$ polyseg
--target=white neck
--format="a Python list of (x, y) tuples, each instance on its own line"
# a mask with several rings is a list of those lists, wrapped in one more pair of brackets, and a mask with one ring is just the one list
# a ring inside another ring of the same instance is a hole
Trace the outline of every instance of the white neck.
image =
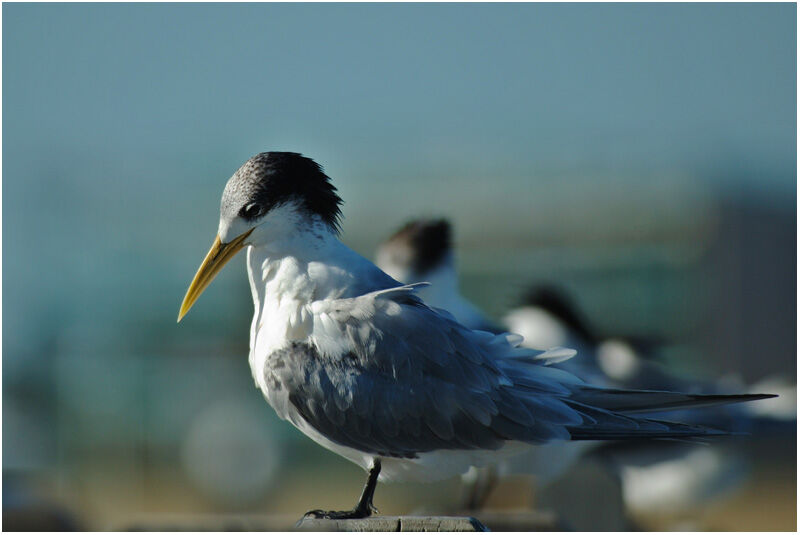
[(261, 244), (251, 244), (247, 251), (251, 288), (257, 294), (266, 288), (269, 298), (283, 299), (290, 298), (306, 301), (352, 297), (373, 290), (393, 286), (398, 284), (367, 260), (341, 242), (331, 228), (317, 219), (313, 219), (306, 224), (294, 226), (291, 231), (283, 233), (280, 237)]
[[(255, 308), (250, 337), (250, 358), (254, 373), (264, 368), (253, 359), (263, 359), (273, 351), (292, 341), (304, 341), (310, 336), (313, 323), (309, 304), (318, 300), (355, 297), (371, 291), (395, 286), (399, 284), (367, 260), (343, 244), (329, 226), (313, 218), (303, 224), (295, 224), (279, 233), (268, 229), (257, 234), (262, 237), (247, 248), (247, 269)], [(272, 239), (264, 239), (268, 231)]]

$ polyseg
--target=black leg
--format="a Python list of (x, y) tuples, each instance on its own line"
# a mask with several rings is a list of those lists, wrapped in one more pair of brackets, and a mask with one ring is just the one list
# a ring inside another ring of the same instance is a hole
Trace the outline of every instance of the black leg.
[(497, 482), (497, 473), (493, 466), (491, 466), (477, 469), (476, 479), (469, 486), (467, 490), (467, 494), (463, 502), (463, 508), (467, 511), (480, 511), (485, 505), (489, 497)]
[(381, 467), (380, 459), (375, 459), (372, 466), (369, 471), (367, 480), (359, 501), (353, 509), (348, 511), (333, 511), (313, 510), (306, 513), (303, 518), (310, 517), (324, 519), (356, 519), (367, 518), (374, 512), (378, 512), (372, 503)]

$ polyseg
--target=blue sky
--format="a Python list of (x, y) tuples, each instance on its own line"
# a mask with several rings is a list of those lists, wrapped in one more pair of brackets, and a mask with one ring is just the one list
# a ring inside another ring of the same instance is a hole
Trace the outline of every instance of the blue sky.
[[(251, 154), (270, 149), (302, 151), (324, 165), (345, 198), (345, 237), (354, 241), (374, 241), (410, 216), (437, 211), (454, 217), (463, 238), (495, 220), (497, 229), (523, 229), (526, 215), (554, 204), (553, 187), (563, 187), (557, 201), (570, 209), (571, 184), (620, 196), (659, 180), (747, 181), (754, 187), (794, 199), (796, 150), (796, 6), (773, 4), (3, 4), (3, 240), (5, 302), (19, 306), (9, 329), (61, 317), (60, 307), (104, 304), (113, 309), (121, 286), (141, 300), (142, 285), (153, 284), (153, 297), (168, 296), (174, 303), (216, 231), (219, 196), (225, 181)], [(655, 196), (669, 195), (670, 182)]]
[(28, 151), (41, 154), (56, 150), (86, 158), (101, 150), (111, 159), (133, 157), (241, 159), (266, 148), (289, 148), (306, 152), (354, 176), (388, 168), (400, 172), (419, 167), (439, 172), (454, 168), (515, 170), (609, 163), (693, 165), (744, 151), (755, 161), (782, 163), (795, 159), (795, 6), (791, 4), (613, 4), (406, 4), (112, 4), (10, 4), (4, 6), (4, 125), (6, 156)]

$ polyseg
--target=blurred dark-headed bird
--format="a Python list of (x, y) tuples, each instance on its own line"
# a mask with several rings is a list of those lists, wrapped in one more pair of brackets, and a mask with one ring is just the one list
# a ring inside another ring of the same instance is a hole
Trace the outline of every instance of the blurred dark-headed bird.
[(452, 244), (452, 226), (446, 219), (417, 219), (410, 221), (381, 243), (376, 252), (376, 266), (398, 281), (426, 282), (430, 284), (417, 290), (417, 295), (430, 305), (448, 311), (460, 323), (472, 329), (488, 331), (497, 334), (505, 331), (487, 318), (480, 309), (461, 295), (458, 286), (458, 279)]
[[(502, 323), (507, 329), (524, 337), (523, 346), (531, 348), (566, 346), (577, 350), (578, 356), (553, 365), (576, 375), (586, 382), (616, 388), (690, 391), (694, 393), (723, 394), (735, 391), (726, 381), (708, 382), (677, 376), (650, 359), (642, 357), (642, 352), (653, 351), (661, 341), (648, 337), (617, 336), (610, 338), (600, 335), (565, 290), (549, 284), (536, 284), (526, 291), (519, 305), (506, 314)], [(603, 448), (602, 456), (618, 467), (626, 504), (641, 511), (686, 508), (726, 492), (742, 481), (746, 462), (738, 452), (693, 444), (660, 441), (626, 447)], [(424, 289), (427, 305), (444, 308), (469, 328), (500, 330), (479, 309), (460, 294), (453, 250), (451, 225), (446, 219), (421, 219), (411, 220), (383, 242), (377, 250), (376, 262), (379, 267), (405, 283), (437, 281)], [(751, 392), (765, 390), (781, 392), (781, 397), (761, 403), (732, 407), (721, 407), (701, 413), (686, 411), (680, 417), (693, 423), (712, 423), (730, 430), (763, 432), (778, 429), (790, 429), (795, 419), (793, 411), (786, 408), (793, 405), (797, 390), (785, 381), (769, 380), (747, 388)], [(557, 478), (584, 454), (597, 449), (599, 443), (574, 442), (557, 448), (541, 447), (500, 463), (496, 468), (500, 475), (511, 473), (536, 473), (539, 487)], [(495, 474), (474, 473), (468, 503), (469, 508), (479, 508), (491, 489)]]
[(248, 275), (255, 307), (251, 328), (249, 360), (254, 381), (276, 413), (321, 445), (356, 463), (368, 472), (367, 483), (354, 509), (347, 511), (310, 511), (307, 515), (323, 518), (364, 518), (373, 512), (373, 495), (378, 480), (437, 480), (550, 441), (704, 437), (723, 433), (714, 429), (646, 418), (642, 414), (674, 407), (766, 398), (763, 394), (707, 397), (668, 392), (611, 390), (588, 384), (572, 374), (548, 365), (574, 356), (573, 350), (558, 348), (542, 352), (518, 346), (523, 338), (512, 334), (497, 335), (467, 328), (446, 313), (429, 308), (414, 292), (421, 286), (401, 284), (339, 241), (340, 197), (319, 164), (294, 152), (266, 152), (249, 159), (229, 180), (222, 194), (218, 235), (187, 291), (177, 319), (183, 317), (229, 259), (246, 246)]

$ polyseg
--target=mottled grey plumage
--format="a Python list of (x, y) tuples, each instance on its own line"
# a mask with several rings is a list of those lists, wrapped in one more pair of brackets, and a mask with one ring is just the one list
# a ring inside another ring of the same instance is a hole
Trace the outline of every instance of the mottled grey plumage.
[[(528, 349), (516, 354), (507, 337), (471, 331), (435, 312), (413, 295), (409, 286), (326, 303), (324, 313), (343, 327), (344, 350), (338, 354), (319, 350), (311, 344), (295, 342), (269, 355), (265, 371), (270, 401), (281, 416), (292, 419), (292, 409), (315, 430), (337, 444), (382, 457), (412, 458), (425, 451), (444, 450), (499, 449), (507, 440), (540, 443), (555, 439), (592, 439), (694, 436), (715, 433), (706, 429), (632, 417), (609, 410), (613, 408), (621, 412), (646, 412), (658, 407), (705, 403), (700, 397), (669, 393), (610, 391), (594, 388), (562, 371), (543, 365)], [(511, 351), (499, 358), (495, 350), (504, 343)]]

